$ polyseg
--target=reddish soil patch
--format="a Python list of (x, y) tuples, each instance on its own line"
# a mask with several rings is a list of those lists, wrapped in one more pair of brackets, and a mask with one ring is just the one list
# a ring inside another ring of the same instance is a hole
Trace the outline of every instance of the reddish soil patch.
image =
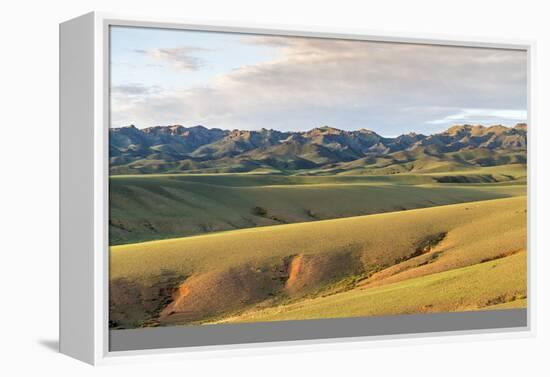
[(335, 282), (347, 276), (361, 273), (363, 269), (359, 256), (351, 253), (334, 253), (332, 254), (310, 255), (299, 255), (293, 258), (289, 266), (289, 277), (285, 285), (285, 289), (289, 294), (293, 296), (306, 294), (321, 289), (328, 284)]
[(277, 278), (278, 270), (265, 270), (248, 266), (219, 271), (210, 272), (193, 276), (183, 283), (175, 292), (173, 296), (173, 301), (160, 312), (159, 319), (161, 323), (183, 323), (199, 321), (225, 313), (245, 308), (250, 305), (266, 299), (272, 296), (283, 287), (282, 279)]

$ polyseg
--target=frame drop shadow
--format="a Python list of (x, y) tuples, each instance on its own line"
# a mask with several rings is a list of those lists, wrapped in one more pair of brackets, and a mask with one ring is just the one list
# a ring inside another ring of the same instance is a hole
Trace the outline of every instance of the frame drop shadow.
[(38, 341), (38, 342), (42, 347), (46, 348), (51, 351), (54, 352), (58, 353), (59, 351), (59, 340), (55, 339), (56, 340), (48, 339), (43, 339)]

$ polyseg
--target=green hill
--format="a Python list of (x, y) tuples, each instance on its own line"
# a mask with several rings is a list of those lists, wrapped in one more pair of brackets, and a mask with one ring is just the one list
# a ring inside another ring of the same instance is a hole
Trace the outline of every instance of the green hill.
[(430, 311), (468, 310), (499, 305), (523, 305), (526, 292), (525, 276), (526, 224), (526, 198), (524, 196), (338, 219), (246, 229), (182, 238), (110, 247), (110, 311), (111, 326), (121, 328), (157, 325), (198, 323), (228, 319), (237, 321), (311, 318), (333, 316), (375, 315)]
[(399, 314), (460, 311), (509, 309), (526, 307), (526, 256), (524, 252), (503, 259), (452, 270), (371, 289), (355, 289), (338, 294), (304, 300), (283, 306), (266, 309), (255, 309), (238, 316), (232, 317), (219, 322), (260, 322), (280, 320), (297, 320), (344, 317), (390, 315)]
[[(110, 177), (110, 241), (112, 245), (238, 229), (290, 223), (306, 222), (467, 202), (507, 197), (525, 194), (525, 187), (521, 180), (526, 171), (522, 166), (509, 166), (505, 169), (498, 167), (459, 172), (455, 177), (451, 173), (427, 175), (404, 174), (387, 176), (292, 176), (236, 174), (220, 175), (147, 175)], [(486, 186), (472, 184), (477, 182), (497, 182)], [(449, 181), (457, 184), (441, 184), (437, 181)]]

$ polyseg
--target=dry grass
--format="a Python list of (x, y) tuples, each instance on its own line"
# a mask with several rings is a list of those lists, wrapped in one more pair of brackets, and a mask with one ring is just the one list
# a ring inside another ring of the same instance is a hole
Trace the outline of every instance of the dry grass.
[[(370, 315), (374, 313), (390, 314), (400, 312), (460, 310), (481, 305), (483, 299), (491, 300), (504, 295), (517, 295), (525, 291), (525, 252), (479, 264), (483, 260), (526, 249), (526, 197), (510, 198), (331, 220), (255, 228), (182, 238), (111, 247), (110, 276), (112, 282), (132, 282), (133, 288), (117, 289), (122, 293), (117, 305), (112, 305), (112, 312), (129, 326), (134, 323), (147, 320), (158, 314), (158, 306), (148, 310), (140, 309), (142, 297), (150, 297), (149, 287), (158, 287), (159, 279), (166, 275), (180, 277), (179, 289), (172, 291), (163, 286), (164, 296), (173, 297), (170, 309), (162, 311), (164, 320), (170, 323), (185, 323), (230, 315), (263, 302), (272, 302), (289, 297), (296, 302), (283, 311), (268, 311), (257, 320), (282, 317), (295, 319), (322, 314), (325, 309), (328, 316)], [(303, 295), (323, 288), (339, 280), (382, 269), (351, 291), (332, 295), (334, 302), (325, 297), (303, 302)], [(420, 255), (415, 254), (418, 247), (442, 233), (447, 234), (443, 240)], [(372, 311), (359, 302), (369, 297), (387, 303)], [(428, 302), (431, 296), (440, 300), (438, 305)], [(405, 293), (390, 298), (395, 290)], [(415, 304), (418, 295), (424, 299)], [(380, 292), (372, 297), (367, 292)], [(344, 298), (351, 300), (344, 306)], [(309, 310), (310, 302), (316, 304)]]
[(301, 301), (287, 305), (260, 310), (253, 310), (238, 316), (229, 318), (221, 322), (247, 322), (285, 320), (298, 320), (324, 318), (387, 315), (432, 312), (466, 311), (484, 309), (505, 309), (526, 307), (526, 253), (522, 252), (517, 254), (494, 261), (456, 269), (375, 288), (364, 289), (358, 288), (342, 293)]
[[(188, 176), (180, 175), (124, 177), (112, 177), (110, 181), (110, 241), (111, 245), (188, 236), (238, 229), (292, 223), (307, 222), (413, 209), (460, 203), (525, 195), (525, 184), (517, 181), (486, 184), (436, 184), (432, 176), (404, 174), (389, 176), (343, 176), (311, 177), (256, 175), (220, 175)], [(490, 174), (491, 170), (482, 170), (479, 175)]]

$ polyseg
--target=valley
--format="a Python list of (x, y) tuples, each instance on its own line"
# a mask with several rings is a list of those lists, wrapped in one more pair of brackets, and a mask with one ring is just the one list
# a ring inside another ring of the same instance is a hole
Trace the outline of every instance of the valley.
[[(385, 139), (364, 130), (357, 133), (326, 128), (298, 134), (264, 130), (250, 133), (248, 143), (229, 142), (243, 132), (178, 128), (115, 131), (112, 148), (119, 148), (111, 156), (109, 241), (110, 245), (110, 328), (119, 329), (166, 326), (440, 312), (524, 308), (527, 303), (527, 182), (526, 127), (457, 126), (435, 136), (412, 135)], [(125, 134), (143, 133), (140, 146)]]

